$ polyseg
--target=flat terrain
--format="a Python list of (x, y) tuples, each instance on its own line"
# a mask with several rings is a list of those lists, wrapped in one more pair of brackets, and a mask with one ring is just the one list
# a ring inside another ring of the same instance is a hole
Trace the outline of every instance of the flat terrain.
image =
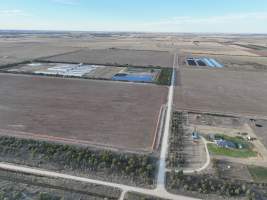
[(0, 124), (1, 134), (5, 134), (30, 137), (35, 137), (53, 140), (57, 140), (71, 142), (77, 142), (81, 144), (93, 144), (125, 149), (130, 150), (150, 151), (152, 144), (157, 122), (159, 112), (162, 104), (166, 103), (167, 88), (158, 86), (141, 84), (133, 84), (113, 82), (69, 79), (64, 79), (19, 75), (14, 75), (0, 74)]
[(0, 169), (0, 198), (7, 200), (42, 200), (47, 199), (54, 200), (58, 200), (62, 199), (67, 200), (79, 199), (88, 200), (103, 200), (104, 198), (113, 199), (117, 199), (120, 195), (119, 189), (92, 184), (87, 184), (80, 182), (59, 178), (48, 177), (32, 175), (14, 172)]
[(61, 55), (49, 57), (43, 60), (47, 61), (60, 62), (64, 62), (85, 63), (90, 64), (111, 65), (125, 65), (127, 64), (135, 66), (155, 66), (168, 67), (172, 67), (173, 57), (169, 52), (163, 51), (154, 51), (140, 50), (118, 49), (86, 49), (73, 53), (69, 53)]
[(267, 168), (253, 166), (249, 166), (248, 168), (251, 174), (255, 181), (259, 182), (263, 182), (267, 183)]
[(232, 113), (254, 115), (267, 116), (267, 106), (266, 102), (267, 96), (267, 72), (256, 72), (213, 70), (182, 69), (180, 73), (175, 91), (175, 98), (174, 102), (177, 109), (183, 109), (205, 111), (227, 113)]
[(247, 167), (247, 165), (245, 165), (238, 163), (229, 162), (221, 160), (215, 160), (214, 165), (215, 169), (216, 167), (216, 171), (218, 174), (219, 178), (236, 179), (238, 180), (253, 181), (253, 179)]
[(63, 46), (57, 45), (55, 42), (54, 44), (49, 42), (50, 41), (44, 41), (41, 39), (35, 39), (27, 40), (20, 38), (22, 39), (16, 39), (8, 40), (0, 39), (0, 66), (3, 65), (30, 60), (46, 56), (50, 56), (63, 53), (76, 51), (80, 49), (81, 48), (69, 46)]
[(253, 129), (255, 132), (255, 133), (260, 141), (263, 143), (266, 148), (267, 148), (267, 120), (256, 120), (256, 124), (260, 125), (260, 127), (255, 126), (254, 124)]

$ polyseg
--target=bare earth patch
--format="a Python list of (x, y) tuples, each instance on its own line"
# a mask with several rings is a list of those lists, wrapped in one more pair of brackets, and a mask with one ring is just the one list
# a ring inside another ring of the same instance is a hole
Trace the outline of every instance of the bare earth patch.
[(125, 65), (127, 64), (135, 66), (155, 66), (168, 67), (172, 67), (173, 56), (169, 52), (165, 51), (156, 51), (140, 50), (118, 49), (85, 49), (80, 51), (72, 53), (63, 54), (63, 55), (54, 56), (42, 59), (46, 61), (59, 62), (63, 62), (86, 63), (91, 64), (112, 65)]
[(267, 96), (267, 73), (263, 72), (249, 72), (233, 71), (211, 70), (193, 70), (188, 69), (184, 70), (181, 70), (180, 75), (175, 92), (175, 97), (174, 101), (177, 109), (184, 109), (205, 111), (227, 113), (231, 113), (266, 116), (267, 114), (267, 106), (266, 102)]
[(76, 143), (88, 145), (93, 144), (121, 149), (140, 151), (151, 151), (159, 113), (161, 107), (166, 101), (167, 87), (142, 84), (133, 84), (113, 82), (69, 79), (64, 79), (19, 75), (0, 74), (0, 133), (4, 134), (27, 137), (35, 137), (39, 139), (51, 140), (55, 141), (59, 140), (71, 143)]

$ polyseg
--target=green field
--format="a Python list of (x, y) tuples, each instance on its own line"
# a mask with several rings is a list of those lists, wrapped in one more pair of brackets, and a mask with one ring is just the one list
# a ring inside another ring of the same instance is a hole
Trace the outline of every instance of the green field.
[(161, 72), (157, 81), (157, 84), (162, 85), (171, 85), (172, 71), (172, 69), (170, 68), (162, 68)]
[(252, 144), (243, 138), (239, 136), (233, 137), (228, 136), (226, 135), (220, 134), (216, 134), (215, 137), (215, 139), (221, 139), (232, 142), (236, 144), (238, 147), (238, 144), (243, 145), (241, 146), (245, 149), (250, 149), (254, 146)]
[(257, 152), (255, 152), (249, 149), (230, 149), (218, 147), (217, 145), (213, 144), (208, 144), (208, 146), (209, 152), (215, 155), (219, 155), (231, 157), (240, 158), (256, 157), (257, 156)]
[(251, 175), (255, 181), (260, 182), (267, 182), (267, 168), (254, 166), (249, 166), (248, 169)]

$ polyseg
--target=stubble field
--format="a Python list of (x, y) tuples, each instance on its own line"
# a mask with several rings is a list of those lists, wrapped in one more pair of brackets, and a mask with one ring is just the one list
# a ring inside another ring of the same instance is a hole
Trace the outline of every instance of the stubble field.
[(101, 146), (133, 151), (151, 151), (159, 113), (162, 104), (166, 103), (167, 87), (142, 84), (131, 84), (114, 82), (65, 79), (19, 75), (14, 75), (0, 74), (0, 93), (1, 97), (0, 102), (0, 124), (1, 134), (14, 135), (20, 137), (33, 137), (37, 139), (42, 139), (62, 142)]
[(169, 52), (161, 51), (134, 50), (124, 49), (116, 49), (85, 49), (77, 52), (64, 54), (63, 55), (53, 56), (41, 60), (47, 61), (58, 62), (63, 62), (86, 63), (91, 64), (110, 65), (125, 65), (140, 66), (145, 67), (150, 66), (171, 67), (173, 58)]
[(180, 73), (178, 83), (175, 92), (175, 99), (174, 101), (177, 109), (184, 109), (204, 111), (227, 113), (267, 116), (267, 107), (266, 103), (267, 95), (267, 73), (265, 72), (228, 71), (224, 70), (182, 69)]

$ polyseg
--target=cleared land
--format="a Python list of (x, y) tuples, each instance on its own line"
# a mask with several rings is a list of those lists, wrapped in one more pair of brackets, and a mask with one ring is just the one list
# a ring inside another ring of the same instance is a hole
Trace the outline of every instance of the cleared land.
[(254, 166), (249, 166), (248, 168), (254, 180), (258, 182), (267, 182), (267, 168), (260, 167)]
[(260, 141), (263, 143), (266, 148), (267, 148), (267, 120), (256, 120), (255, 125), (254, 123), (253, 129), (255, 132), (255, 133)]
[(266, 102), (267, 96), (267, 73), (263, 72), (251, 72), (229, 71), (205, 70), (195, 70), (187, 69), (180, 71), (179, 79), (177, 82), (177, 86), (175, 92), (175, 99), (174, 101), (177, 109), (183, 109), (205, 111), (214, 112), (231, 113), (266, 116), (267, 114), (267, 106)]
[(1, 97), (0, 102), (0, 122), (1, 134), (43, 138), (51, 140), (58, 140), (69, 142), (78, 142), (81, 144), (93, 144), (107, 146), (129, 150), (146, 151), (150, 151), (153, 141), (159, 112), (162, 104), (166, 103), (167, 88), (158, 86), (141, 84), (130, 84), (113, 82), (67, 79), (61, 79), (46, 77), (0, 74), (0, 93)]
[(225, 178), (230, 179), (242, 180), (250, 182), (254, 181), (248, 169), (247, 165), (241, 164), (239, 163), (229, 162), (222, 160), (213, 160), (213, 168), (215, 168), (215, 175), (219, 176), (217, 177), (223, 179)]
[(0, 39), (0, 66), (3, 65), (30, 60), (45, 56), (50, 56), (79, 50), (80, 48), (68, 46), (64, 46), (64, 47), (56, 44), (56, 43), (52, 44), (47, 41), (43, 41), (40, 39), (33, 39), (29, 41), (25, 41), (22, 39), (17, 39), (8, 40)]
[(90, 64), (111, 65), (121, 65), (144, 66), (144, 67), (149, 66), (172, 67), (173, 57), (169, 52), (165, 51), (152, 51), (140, 50), (118, 49), (90, 49), (86, 50), (82, 50), (77, 52), (64, 54), (63, 55), (53, 56), (41, 60), (47, 61), (58, 62), (64, 62), (85, 63)]

